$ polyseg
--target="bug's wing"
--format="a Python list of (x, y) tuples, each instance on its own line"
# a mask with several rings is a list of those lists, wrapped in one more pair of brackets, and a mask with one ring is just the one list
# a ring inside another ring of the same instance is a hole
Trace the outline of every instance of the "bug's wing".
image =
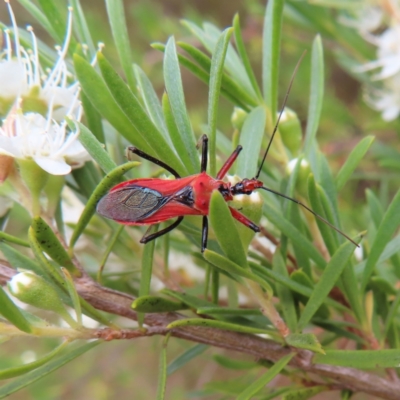
[(142, 219), (145, 219), (153, 214), (166, 204), (170, 198), (153, 189), (133, 185), (131, 186), (127, 186), (110, 192), (101, 199), (97, 206), (97, 212), (101, 215), (107, 218), (112, 219), (124, 224), (147, 223)]

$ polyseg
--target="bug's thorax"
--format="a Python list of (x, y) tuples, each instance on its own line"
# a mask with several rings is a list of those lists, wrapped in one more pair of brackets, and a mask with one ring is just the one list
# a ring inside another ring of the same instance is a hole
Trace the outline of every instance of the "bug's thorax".
[(234, 199), (231, 193), (231, 184), (214, 178), (209, 175), (205, 172), (201, 172), (198, 176), (192, 183), (193, 191), (195, 195), (194, 202), (196, 208), (206, 215), (208, 214), (210, 199), (211, 195), (214, 190), (219, 190), (224, 197), (225, 201), (229, 201)]
[(249, 195), (255, 190), (259, 188), (263, 187), (263, 182), (254, 178), (250, 179), (246, 178), (241, 181), (235, 184), (231, 189), (231, 195), (233, 196), (241, 194)]

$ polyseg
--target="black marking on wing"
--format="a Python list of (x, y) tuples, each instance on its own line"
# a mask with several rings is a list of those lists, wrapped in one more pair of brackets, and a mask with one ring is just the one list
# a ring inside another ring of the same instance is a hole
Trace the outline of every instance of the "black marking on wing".
[(104, 217), (123, 222), (139, 222), (152, 215), (170, 200), (170, 197), (165, 197), (159, 192), (155, 190), (138, 186), (129, 186), (109, 193), (100, 200), (97, 206), (97, 212)]

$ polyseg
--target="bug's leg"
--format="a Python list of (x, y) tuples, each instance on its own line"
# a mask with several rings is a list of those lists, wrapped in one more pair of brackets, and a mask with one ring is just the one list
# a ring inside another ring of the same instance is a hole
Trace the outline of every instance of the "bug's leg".
[(208, 160), (208, 139), (207, 135), (204, 134), (201, 138), (202, 146), (202, 150), (201, 167), (201, 171), (199, 172), (206, 172), (207, 168)]
[(207, 246), (208, 234), (208, 220), (207, 216), (203, 216), (202, 235), (202, 245), (201, 250), (203, 253)]
[(180, 178), (180, 175), (171, 167), (160, 160), (154, 157), (153, 157), (146, 153), (140, 150), (133, 146), (128, 146), (127, 151), (135, 154), (142, 158), (147, 160), (155, 164), (160, 166), (171, 173), (171, 174), (175, 176), (175, 178)]
[(229, 157), (221, 168), (216, 177), (216, 179), (223, 179), (226, 174), (233, 164), (237, 158), (242, 149), (242, 146), (238, 145), (236, 149), (233, 152), (230, 157)]
[(244, 225), (251, 229), (255, 232), (260, 232), (260, 228), (253, 222), (237, 210), (233, 208), (229, 207), (231, 214), (234, 218)]
[(147, 231), (140, 241), (140, 243), (144, 244), (157, 238), (169, 232), (178, 226), (182, 221), (184, 217), (180, 216), (176, 221), (164, 229), (160, 231), (156, 232), (152, 234), (147, 234)]

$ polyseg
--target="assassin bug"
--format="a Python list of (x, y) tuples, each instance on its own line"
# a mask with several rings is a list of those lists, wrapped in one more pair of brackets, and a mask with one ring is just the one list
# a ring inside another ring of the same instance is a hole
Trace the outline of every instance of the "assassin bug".
[[(294, 76), (302, 59), (299, 60), (292, 77), (279, 115), (268, 145), (259, 168), (255, 177), (250, 179), (246, 178), (232, 186), (231, 184), (222, 180), (237, 158), (242, 148), (239, 144), (214, 178), (207, 174), (208, 139), (206, 135), (202, 136), (202, 146), (201, 169), (200, 173), (183, 178), (170, 166), (135, 147), (128, 147), (128, 151), (137, 155), (160, 166), (175, 176), (176, 180), (171, 180), (156, 178), (133, 179), (117, 185), (98, 202), (97, 211), (100, 215), (126, 225), (150, 225), (162, 222), (173, 218), (178, 218), (175, 222), (160, 231), (150, 234), (147, 231), (139, 242), (146, 243), (159, 237), (169, 232), (178, 226), (186, 215), (198, 215), (203, 217), (201, 248), (203, 252), (207, 246), (209, 204), (211, 195), (214, 190), (218, 190), (223, 196), (226, 201), (231, 201), (237, 195), (241, 194), (250, 195), (254, 190), (262, 189), (296, 203), (304, 208), (354, 244), (358, 246), (354, 241), (325, 219), (301, 202), (264, 186), (262, 181), (258, 179), (280, 121), (293, 81)], [(259, 227), (236, 209), (229, 207), (232, 216), (241, 223), (256, 232), (260, 231)]]

